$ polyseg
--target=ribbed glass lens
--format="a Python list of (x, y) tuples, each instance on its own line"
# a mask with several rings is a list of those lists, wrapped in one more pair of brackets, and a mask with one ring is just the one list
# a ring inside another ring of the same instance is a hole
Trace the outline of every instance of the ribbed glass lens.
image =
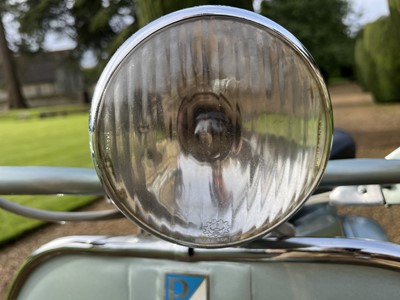
[(332, 126), (329, 99), (320, 77), (304, 54), (274, 30), (256, 23), (231, 16), (204, 15), (173, 22), (137, 43), (112, 71), (92, 113), (92, 146), (98, 170), (108, 193), (126, 215), (157, 235), (184, 245), (204, 247), (217, 247), (237, 244), (261, 235), (288, 218), (304, 201), (318, 182), (324, 168), (329, 150)]

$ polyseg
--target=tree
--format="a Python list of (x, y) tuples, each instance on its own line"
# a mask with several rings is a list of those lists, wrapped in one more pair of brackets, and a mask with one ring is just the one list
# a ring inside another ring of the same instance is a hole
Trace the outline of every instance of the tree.
[(181, 9), (202, 5), (223, 5), (237, 7), (249, 10), (253, 10), (252, 1), (246, 0), (189, 0), (185, 1), (177, 0), (169, 1), (157, 0), (151, 1), (141, 0), (137, 0), (137, 15), (139, 27), (142, 27), (148, 23), (161, 16)]
[(134, 1), (130, 0), (95, 0), (91, 1), (81, 0), (27, 0), (22, 2), (18, 2), (13, 6), (13, 11), (20, 25), (21, 43), (17, 46), (24, 51), (34, 51), (43, 47), (44, 41), (47, 34), (51, 32), (57, 34), (66, 35), (76, 42), (76, 47), (74, 50), (75, 57), (79, 58), (88, 50), (92, 51), (99, 61), (107, 60), (112, 53), (118, 48), (122, 41), (137, 30), (137, 25), (134, 21), (136, 17), (135, 12)]
[(19, 49), (31, 51), (42, 47), (46, 34), (52, 32), (66, 34), (77, 43), (75, 54), (79, 58), (86, 50), (91, 50), (100, 61), (107, 60), (123, 42), (135, 31), (149, 22), (163, 15), (179, 9), (198, 5), (211, 4), (219, 4), (236, 6), (252, 10), (252, 2), (247, 0), (190, 0), (186, 1), (176, 0), (165, 1), (161, 0), (148, 1), (144, 0), (95, 0), (91, 1), (83, 0), (27, 0), (14, 4), (14, 12), (20, 24), (21, 42)]
[(348, 76), (352, 74), (353, 58), (353, 40), (349, 36), (349, 27), (343, 22), (350, 10), (348, 1), (342, 0), (270, 0), (266, 1), (264, 0), (261, 5), (261, 14), (270, 18), (284, 27), (297, 37), (311, 53), (319, 66), (325, 78), (335, 76)]
[(141, 27), (153, 20), (165, 14), (184, 8), (198, 5), (213, 4), (220, 4), (240, 7), (252, 10), (252, 1), (244, 0), (190, 0), (186, 1), (176, 0), (156, 0), (152, 1), (146, 0), (95, 0), (91, 1), (83, 0), (26, 0), (22, 1), (14, 1), (12, 11), (20, 26), (21, 41), (17, 46), (21, 52), (33, 52), (43, 49), (45, 37), (49, 33), (58, 33), (71, 38), (76, 44), (73, 54), (76, 59), (80, 59), (86, 51), (91, 51), (99, 62), (96, 68), (87, 71), (85, 76), (88, 82), (96, 82), (99, 74), (110, 57), (126, 39)]
[(9, 102), (9, 108), (25, 108), (28, 106), (26, 101), (21, 91), (17, 73), (16, 70), (13, 55), (9, 48), (3, 23), (3, 8), (0, 3), (0, 55), (4, 73), (5, 75), (8, 92)]

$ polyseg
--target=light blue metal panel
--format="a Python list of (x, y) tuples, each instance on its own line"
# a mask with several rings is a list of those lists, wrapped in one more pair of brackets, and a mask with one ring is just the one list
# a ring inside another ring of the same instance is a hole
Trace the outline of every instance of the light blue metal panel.
[(251, 267), (247, 264), (219, 262), (205, 262), (189, 263), (164, 260), (132, 258), (123, 258), (65, 255), (48, 261), (33, 272), (25, 284), (19, 295), (18, 299), (37, 300), (56, 299), (61, 300), (65, 299), (84, 300), (97, 299), (95, 300), (116, 299), (143, 300), (164, 299), (166, 294), (165, 283), (166, 274), (192, 274), (205, 275), (209, 277), (209, 290), (213, 299), (248, 299), (251, 294)]
[(193, 274), (206, 275), (209, 280), (209, 299), (216, 299), (220, 300), (229, 299), (302, 299), (306, 300), (315, 299), (351, 299), (358, 300), (379, 299), (384, 295), (384, 299), (397, 299), (400, 292), (400, 272), (367, 266), (326, 263), (286, 262), (261, 261), (257, 262), (235, 262), (215, 261), (187, 262), (159, 259), (124, 257), (126, 258), (72, 255), (64, 255), (49, 260), (37, 268), (30, 276), (20, 293), (18, 299), (40, 300), (53, 299), (95, 300), (110, 299), (165, 299), (166, 291), (165, 279), (167, 274)]
[(398, 299), (400, 292), (399, 284), (400, 282), (400, 273), (394, 271), (358, 265), (353, 265), (306, 263), (283, 263), (264, 263), (252, 264), (252, 277), (253, 281), (252, 288), (252, 298), (246, 299), (283, 299), (312, 300), (322, 299), (326, 300), (349, 299), (355, 300), (382, 299)]
[(129, 289), (127, 285), (128, 269), (125, 265), (125, 259), (111, 258), (101, 258), (82, 256), (61, 256), (46, 262), (36, 269), (31, 273), (18, 298), (18, 299), (37, 300), (56, 299), (60, 300), (73, 299), (78, 300), (91, 299), (129, 299), (128, 296)]

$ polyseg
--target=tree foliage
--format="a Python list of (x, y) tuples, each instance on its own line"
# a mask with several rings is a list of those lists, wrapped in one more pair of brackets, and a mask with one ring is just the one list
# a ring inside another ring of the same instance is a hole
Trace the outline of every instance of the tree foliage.
[(246, 0), (190, 0), (186, 1), (176, 0), (90, 0), (34, 0), (12, 1), (8, 0), (15, 3), (12, 8), (12, 12), (20, 26), (21, 41), (16, 47), (22, 52), (35, 52), (43, 49), (45, 38), (50, 33), (56, 33), (69, 36), (76, 43), (76, 47), (73, 51), (75, 58), (80, 59), (88, 51), (94, 54), (98, 62), (98, 66), (84, 73), (88, 84), (96, 82), (101, 70), (110, 57), (127, 38), (140, 28), (157, 18), (174, 11), (185, 8), (201, 5), (211, 5), (216, 4), (234, 6), (252, 10), (252, 1)]
[(353, 63), (353, 42), (349, 35), (349, 28), (344, 21), (350, 10), (348, 2), (343, 0), (269, 0), (262, 2), (261, 9), (261, 14), (270, 18), (284, 27), (299, 39), (311, 53), (325, 76), (350, 76)]
[(18, 3), (14, 7), (14, 12), (20, 25), (21, 43), (18, 47), (22, 50), (29, 51), (35, 50), (42, 47), (46, 36), (49, 32), (58, 33), (69, 36), (72, 40), (76, 42), (75, 54), (79, 57), (87, 50), (91, 50), (99, 60), (107, 59), (110, 53), (113, 53), (120, 44), (120, 40), (127, 37), (137, 30), (137, 25), (134, 21), (135, 15), (135, 10), (134, 1), (128, 0), (95, 0), (91, 1), (81, 0), (28, 0)]
[(86, 50), (91, 50), (99, 60), (107, 60), (112, 53), (134, 32), (151, 21), (165, 14), (184, 8), (198, 5), (211, 4), (220, 4), (252, 9), (252, 2), (247, 0), (190, 0), (186, 1), (176, 0), (165, 1), (161, 0), (140, 0), (134, 1), (128, 0), (27, 0), (14, 4), (14, 12), (20, 25), (20, 31), (22, 38), (19, 46), (21, 50), (29, 51), (40, 49), (43, 45), (46, 35), (50, 32), (66, 34), (76, 43), (75, 53), (79, 58)]
[(163, 15), (182, 9), (202, 5), (223, 5), (237, 7), (249, 10), (253, 10), (252, 1), (246, 0), (189, 0), (185, 1), (177, 0), (172, 0), (168, 1), (162, 0), (155, 0), (151, 1), (145, 0), (137, 0), (137, 13), (139, 26), (142, 27), (153, 20)]

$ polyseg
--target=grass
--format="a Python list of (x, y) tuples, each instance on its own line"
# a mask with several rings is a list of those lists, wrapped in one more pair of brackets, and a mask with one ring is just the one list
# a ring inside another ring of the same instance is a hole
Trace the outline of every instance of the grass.
[[(81, 167), (92, 167), (89, 149), (87, 128), (88, 120), (88, 114), (73, 114), (42, 119), (35, 117), (17, 120), (12, 117), (17, 112), (13, 112), (0, 120), (0, 166), (58, 166)], [(37, 208), (63, 211), (75, 209), (93, 201), (93, 197), (66, 196), (61, 197), (56, 196), (5, 196), (7, 199)], [(17, 237), (23, 233), (43, 224), (43, 222), (22, 217), (0, 210), (0, 244)], [(34, 110), (31, 114), (38, 113)]]

